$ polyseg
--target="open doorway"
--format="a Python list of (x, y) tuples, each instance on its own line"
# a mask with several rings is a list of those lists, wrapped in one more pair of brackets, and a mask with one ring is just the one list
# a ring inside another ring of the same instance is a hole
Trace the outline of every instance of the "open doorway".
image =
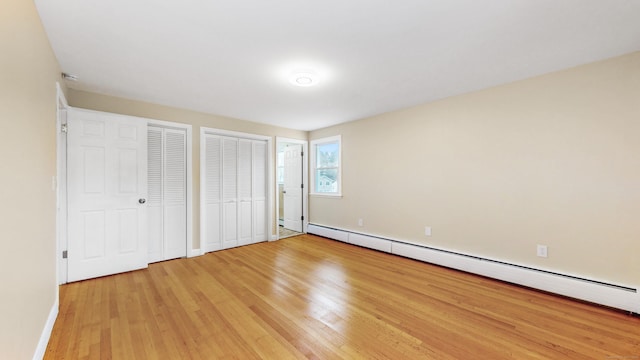
[(299, 140), (280, 138), (276, 138), (276, 162), (277, 168), (276, 175), (276, 191), (277, 195), (276, 200), (278, 211), (278, 239), (298, 235), (305, 232), (308, 221), (307, 212), (307, 196), (308, 192), (307, 179), (307, 142), (303, 140)]

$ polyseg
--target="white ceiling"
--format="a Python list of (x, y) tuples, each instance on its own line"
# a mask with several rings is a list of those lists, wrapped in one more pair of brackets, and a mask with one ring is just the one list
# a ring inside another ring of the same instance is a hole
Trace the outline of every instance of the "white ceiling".
[[(73, 88), (302, 130), (311, 130), (365, 117), (640, 50), (640, 0), (281, 0), (35, 0), (49, 38), (63, 71), (78, 76), (80, 81), (67, 84)], [(293, 70), (313, 68), (321, 77), (320, 85), (304, 88), (292, 86), (287, 79)]]

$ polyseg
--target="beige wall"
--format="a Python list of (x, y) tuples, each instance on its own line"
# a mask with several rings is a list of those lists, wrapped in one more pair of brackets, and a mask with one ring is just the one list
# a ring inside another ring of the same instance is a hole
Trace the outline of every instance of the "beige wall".
[[(148, 103), (70, 89), (68, 100), (70, 105), (76, 107), (108, 112), (182, 123), (193, 125), (193, 141), (192, 145), (193, 159), (193, 223), (194, 248), (199, 248), (200, 244), (199, 201), (200, 194), (199, 189), (200, 173), (199, 168), (200, 144), (200, 127), (208, 127), (243, 132), (274, 137), (272, 144), (273, 157), (275, 154), (275, 136), (306, 140), (308, 136), (307, 132), (282, 128), (251, 122), (164, 106)], [(274, 198), (273, 202), (274, 226), (277, 220), (277, 215)], [(275, 159), (273, 173), (275, 178)], [(278, 195), (274, 192), (274, 197)]]
[(48, 316), (55, 303), (57, 294), (55, 252), (55, 193), (52, 189), (52, 178), (56, 173), (55, 129), (56, 113), (56, 81), (60, 79), (60, 71), (36, 11), (33, 1), (15, 0), (3, 0), (0, 5), (0, 152), (3, 156), (0, 192), (0, 268), (0, 359), (32, 359)]
[[(640, 286), (640, 91), (640, 52), (555, 73), (312, 132), (309, 139), (342, 134), (343, 150), (343, 199), (314, 197), (310, 198), (310, 220), (314, 223), (407, 240), (445, 249), (627, 285)], [(548, 245), (549, 258), (536, 257), (536, 244)], [(424, 236), (424, 226), (432, 226), (433, 236)], [(357, 218), (364, 219), (364, 227), (357, 227)]]

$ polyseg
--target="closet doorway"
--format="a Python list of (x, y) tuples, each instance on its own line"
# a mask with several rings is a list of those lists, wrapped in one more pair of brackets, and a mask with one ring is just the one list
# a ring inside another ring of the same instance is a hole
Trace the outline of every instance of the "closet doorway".
[(204, 253), (270, 240), (272, 231), (272, 196), (270, 192), (272, 173), (271, 169), (272, 147), (271, 137), (209, 128), (201, 128), (200, 146), (201, 152), (200, 168), (201, 180), (201, 246)]

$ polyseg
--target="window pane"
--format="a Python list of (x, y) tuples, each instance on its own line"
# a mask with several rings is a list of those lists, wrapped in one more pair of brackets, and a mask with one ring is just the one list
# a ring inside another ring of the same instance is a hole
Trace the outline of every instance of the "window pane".
[(339, 156), (338, 155), (339, 151), (339, 147), (338, 143), (328, 143), (317, 145), (316, 151), (317, 168), (334, 167), (338, 167)]
[(321, 193), (338, 193), (338, 183), (337, 181), (338, 169), (333, 169), (317, 169), (315, 175), (315, 186), (316, 192)]

